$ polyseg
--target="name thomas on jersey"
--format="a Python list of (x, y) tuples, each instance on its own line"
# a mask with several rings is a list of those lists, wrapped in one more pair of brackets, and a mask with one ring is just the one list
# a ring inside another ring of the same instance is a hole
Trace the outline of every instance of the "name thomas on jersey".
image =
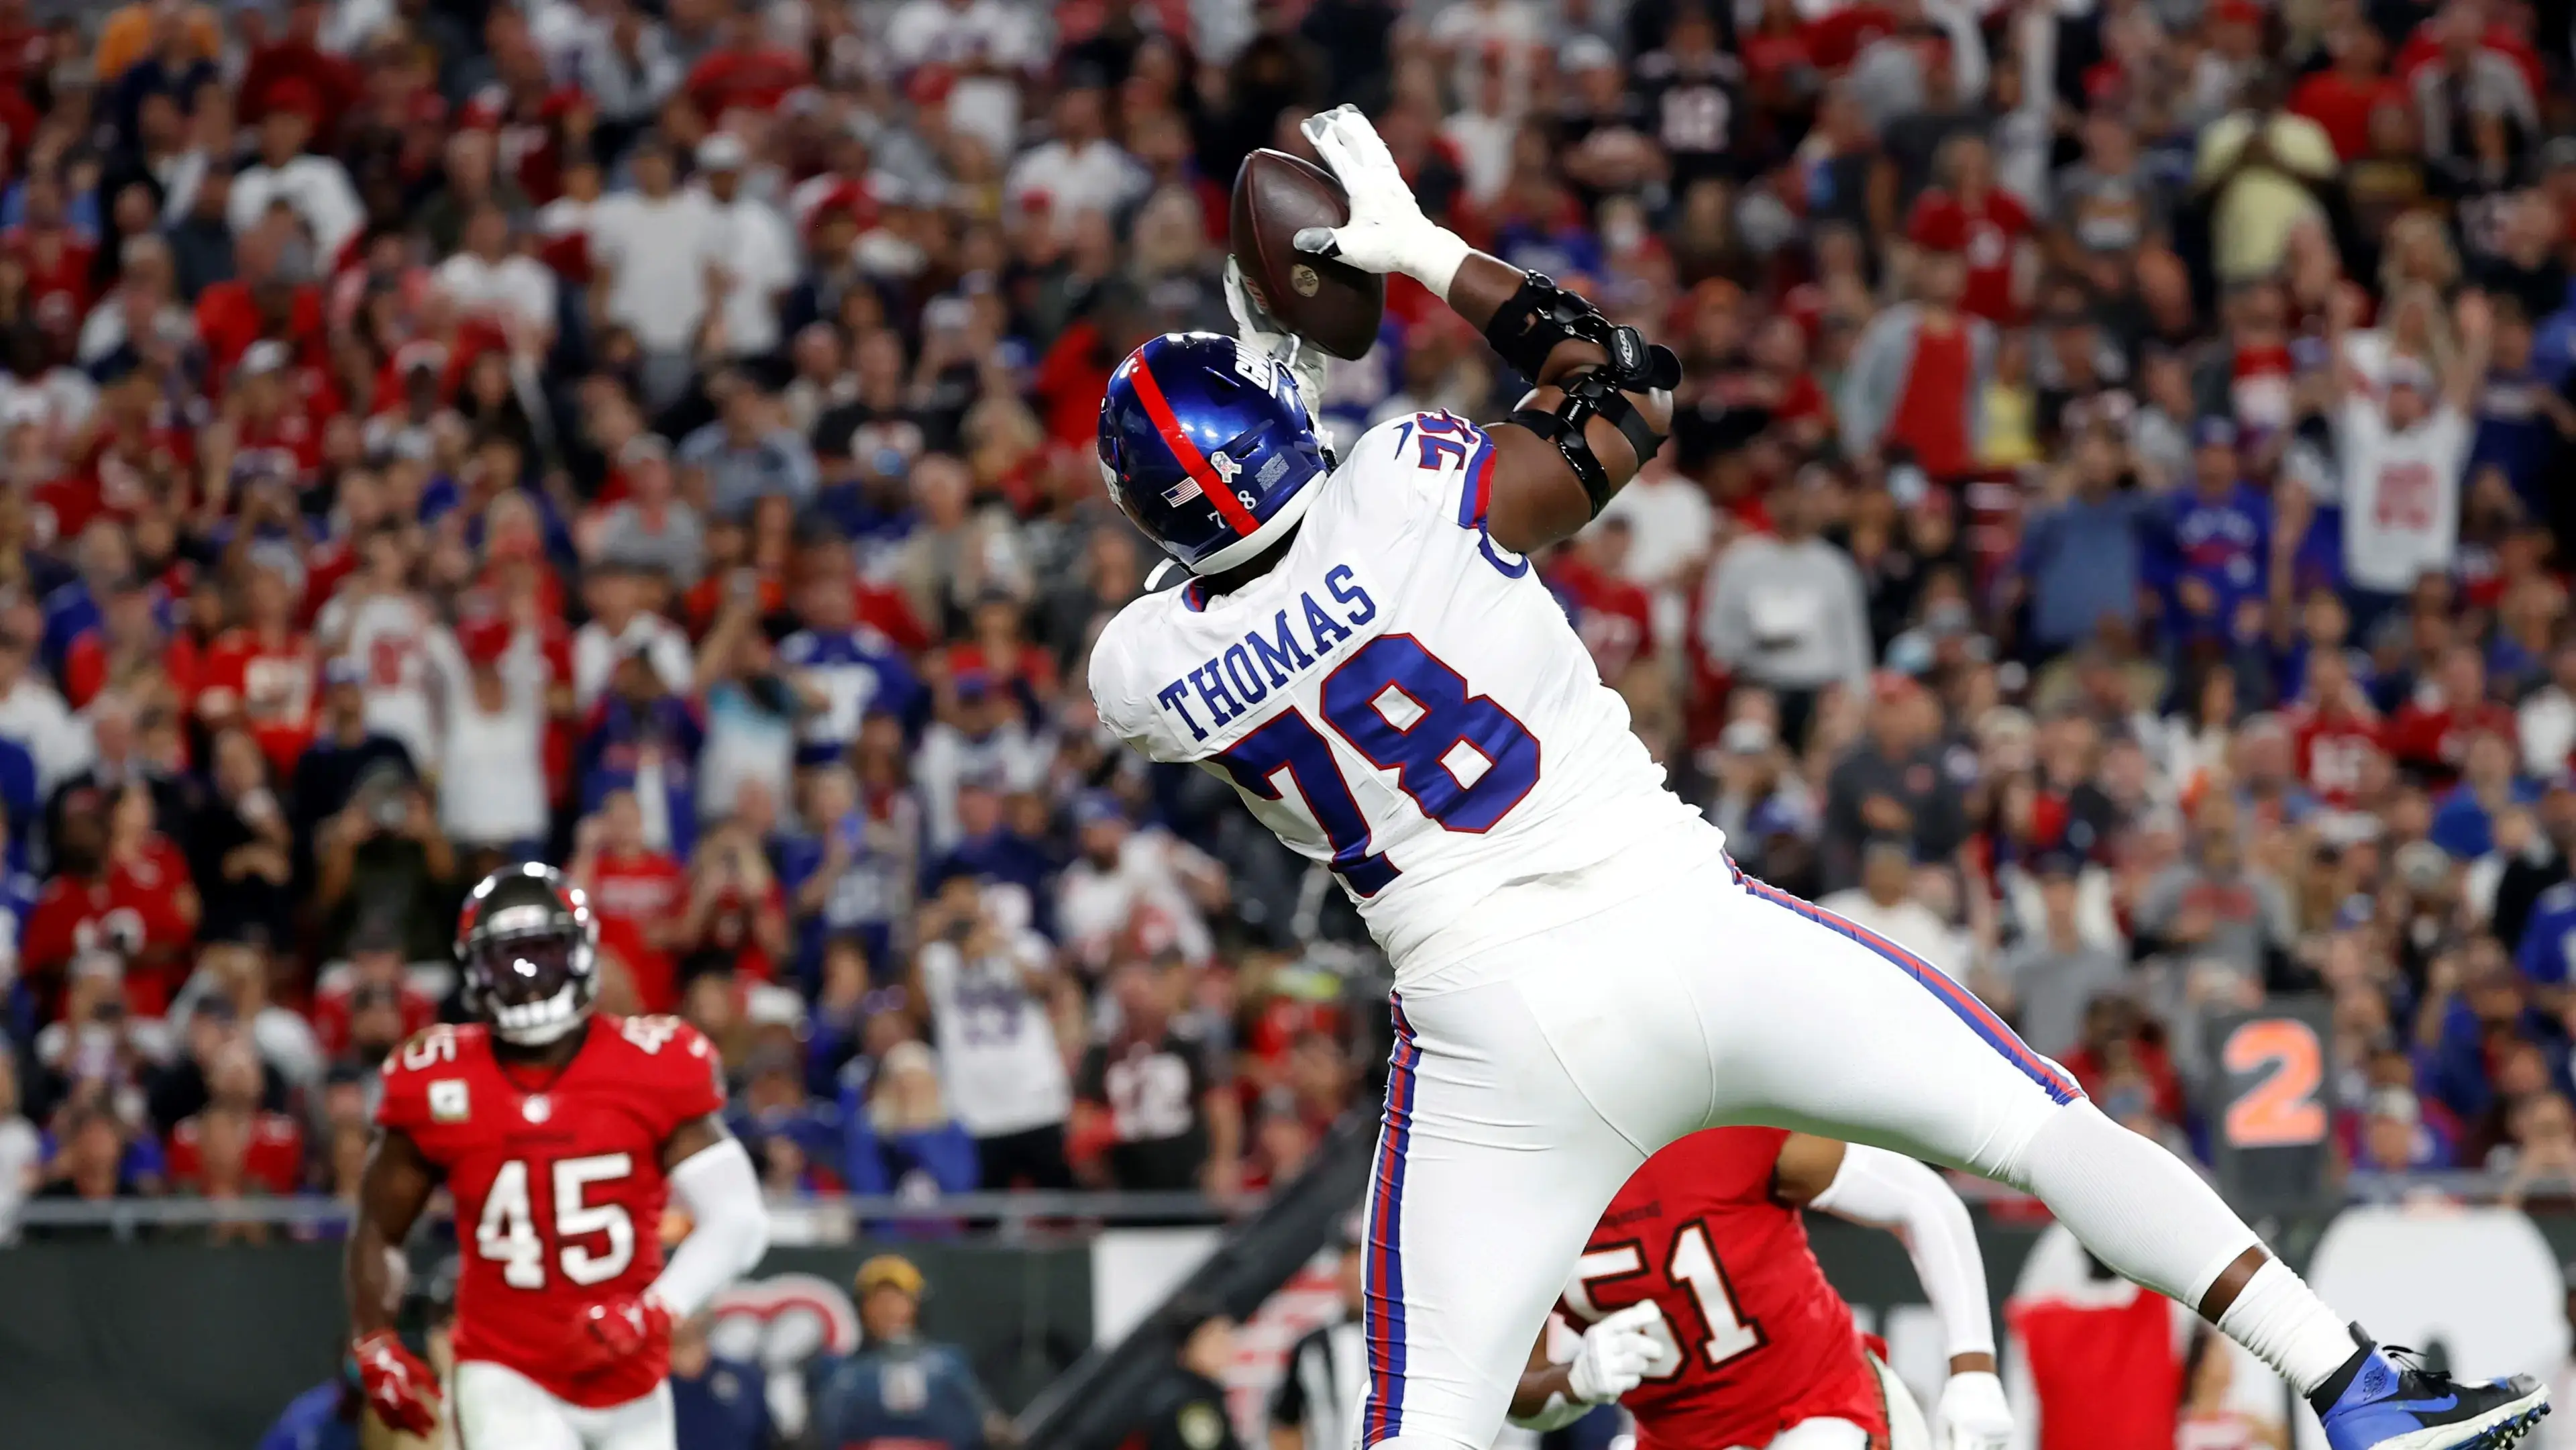
[(1323, 576), (1327, 594), (1344, 612), (1328, 609), (1310, 592), (1300, 592), (1296, 610), (1278, 609), (1268, 632), (1255, 631), (1156, 691), (1157, 704), (1183, 724), (1197, 741), (1210, 735), (1190, 713), (1186, 701), (1194, 695), (1215, 727), (1222, 727), (1264, 701), (1273, 690), (1286, 688), (1299, 673), (1317, 667), (1332, 651), (1377, 617), (1377, 605), (1358, 581), (1355, 569), (1346, 563), (1332, 565)]

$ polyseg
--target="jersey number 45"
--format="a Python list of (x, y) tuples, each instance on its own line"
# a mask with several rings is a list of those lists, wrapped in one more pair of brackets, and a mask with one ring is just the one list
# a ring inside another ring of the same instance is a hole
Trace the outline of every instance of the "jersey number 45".
[[(1491, 697), (1471, 693), (1465, 678), (1407, 634), (1391, 634), (1369, 640), (1334, 669), (1320, 688), (1320, 708), (1325, 724), (1377, 769), (1395, 773), (1397, 784), (1429, 820), (1452, 832), (1483, 833), (1499, 822), (1538, 783), (1541, 765), (1540, 741)], [(1324, 734), (1302, 711), (1292, 708), (1259, 726), (1216, 758), (1244, 791), (1267, 801), (1284, 799), (1275, 777), (1285, 771), (1333, 849), (1331, 866), (1360, 896), (1375, 896), (1400, 870), (1373, 848), (1372, 828), (1344, 777)]]

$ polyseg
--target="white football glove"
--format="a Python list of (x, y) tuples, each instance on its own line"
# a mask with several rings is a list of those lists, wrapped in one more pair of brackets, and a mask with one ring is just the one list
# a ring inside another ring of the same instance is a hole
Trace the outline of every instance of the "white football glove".
[(1345, 105), (1308, 117), (1300, 127), (1348, 194), (1352, 220), (1339, 228), (1310, 227), (1299, 230), (1291, 240), (1297, 250), (1342, 261), (1369, 273), (1399, 272), (1414, 278), (1445, 300), (1450, 283), (1471, 249), (1454, 233), (1427, 218), (1383, 141), (1359, 109)]
[(2012, 1438), (2013, 1420), (2001, 1382), (1993, 1372), (1971, 1371), (1951, 1375), (1943, 1388), (1933, 1416), (1933, 1434), (1936, 1450), (2004, 1450)]
[(1235, 322), (1238, 343), (1266, 355), (1293, 378), (1310, 417), (1320, 422), (1325, 386), (1325, 353), (1284, 328), (1259, 305), (1245, 286), (1236, 260), (1229, 254), (1223, 272), (1223, 288), (1228, 309)]
[(1650, 1301), (1619, 1310), (1587, 1328), (1566, 1375), (1571, 1397), (1584, 1404), (1606, 1403), (1637, 1387), (1664, 1346), (1645, 1327), (1662, 1322), (1661, 1311)]

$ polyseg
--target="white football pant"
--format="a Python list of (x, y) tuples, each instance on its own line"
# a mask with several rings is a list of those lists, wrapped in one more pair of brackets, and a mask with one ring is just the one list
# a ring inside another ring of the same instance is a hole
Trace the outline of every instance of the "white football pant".
[[(1681, 1135), (1719, 1124), (1762, 1124), (1871, 1144), (2001, 1180), (2037, 1193), (2113, 1269), (2191, 1303), (2256, 1239), (2191, 1170), (2091, 1108), (2065, 1070), (2030, 1049), (1968, 991), (1900, 946), (1742, 875), (1717, 848), (1717, 833), (1696, 823), (1537, 889), (1600, 899), (1596, 910), (1409, 977), (1398, 963), (1397, 1032), (1368, 1204), (1367, 1313), (1369, 1388), (1361, 1445), (1478, 1450), (1491, 1444), (1533, 1339), (1611, 1196), (1651, 1153)], [(1508, 890), (1484, 915), (1509, 916)]]
[(675, 1450), (676, 1432), (672, 1398), (667, 1382), (651, 1393), (617, 1406), (594, 1408), (567, 1403), (515, 1370), (485, 1360), (460, 1362), (451, 1379), (449, 1412), (456, 1429), (458, 1450)]

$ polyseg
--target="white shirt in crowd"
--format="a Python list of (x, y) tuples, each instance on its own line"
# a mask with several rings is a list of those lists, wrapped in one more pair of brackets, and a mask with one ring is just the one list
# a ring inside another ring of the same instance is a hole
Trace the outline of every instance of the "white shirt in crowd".
[(96, 753), (87, 724), (74, 716), (60, 694), (48, 683), (24, 676), (0, 697), (0, 736), (27, 748), (34, 761), (39, 792), (49, 795), (56, 786), (87, 767)]
[(2407, 592), (2423, 573), (2449, 573), (2456, 561), (2461, 478), (2474, 438), (2474, 426), (2462, 412), (2445, 401), (2404, 433), (2391, 433), (2381, 403), (2357, 392), (2344, 400), (2337, 416), (2337, 446), (2343, 473), (2343, 536), (2347, 578), (2357, 587), (2388, 593)]
[(557, 283), (552, 269), (523, 254), (510, 254), (492, 263), (470, 252), (460, 252), (443, 261), (433, 274), (433, 285), (465, 315), (516, 321), (522, 325), (551, 332), (557, 319)]
[(2525, 773), (2545, 781), (2570, 768), (2572, 754), (2576, 754), (2576, 697), (2553, 682), (2528, 695), (2517, 709), (2516, 733), (2521, 749)]
[(1143, 194), (1151, 180), (1139, 162), (1111, 141), (1101, 137), (1077, 148), (1051, 140), (1023, 154), (1010, 170), (1004, 188), (1006, 197), (1015, 207), (1028, 208), (1034, 201), (1046, 209), (1059, 227), (1084, 210), (1114, 213)]
[(1054, 753), (1051, 739), (1033, 735), (1015, 720), (978, 739), (945, 722), (932, 723), (913, 759), (913, 777), (923, 805), (926, 850), (935, 855), (955, 847), (960, 835), (955, 795), (960, 783), (970, 778), (995, 780), (1005, 792), (1040, 788)]
[[(25, 1117), (14, 1112), (0, 1117), (0, 1245), (15, 1243), (18, 1233), (16, 1221), (19, 1209), (30, 1194), (43, 1153), (39, 1134)], [(0, 1059), (0, 1070), (12, 1070), (6, 1059)]]
[(638, 612), (619, 633), (611, 634), (597, 619), (590, 621), (575, 632), (572, 645), (573, 686), (577, 707), (586, 712), (606, 688), (622, 655), (641, 648), (667, 690), (677, 694), (689, 694), (694, 681), (694, 660), (686, 635), (673, 623), (654, 613)]
[(603, 197), (592, 211), (590, 237), (591, 258), (610, 278), (606, 309), (609, 320), (630, 330), (647, 349), (661, 352), (684, 351), (693, 345), (705, 315), (707, 304), (706, 275), (709, 263), (723, 260), (717, 255), (718, 219), (702, 192), (681, 189), (657, 201), (633, 191)]
[(1816, 902), (1820, 907), (1914, 951), (1949, 976), (1963, 977), (1971, 964), (1967, 939), (1928, 907), (1910, 895), (1892, 906), (1883, 906), (1857, 886), (1830, 895)]
[(317, 251), (327, 267), (364, 225), (364, 210), (345, 170), (336, 159), (303, 153), (279, 168), (255, 163), (235, 173), (227, 205), (227, 219), (235, 234), (247, 233), (259, 223), (274, 201), (285, 200), (312, 232)]
[(366, 672), (365, 717), (369, 729), (400, 741), (423, 773), (436, 773), (442, 758), (436, 693), (450, 681), (462, 680), (463, 662), (452, 635), (419, 596), (407, 594), (373, 594), (357, 598), (344, 591), (327, 603), (316, 620), (317, 635), (337, 654), (357, 661)]
[(1058, 884), (1057, 921), (1060, 934), (1077, 956), (1095, 966), (1105, 965), (1117, 939), (1134, 925), (1156, 949), (1167, 945), (1192, 964), (1206, 961), (1214, 948), (1209, 928), (1183, 883), (1184, 874), (1214, 869), (1196, 849), (1161, 829), (1140, 829), (1127, 836), (1113, 868), (1103, 870), (1087, 857), (1077, 858), (1064, 872)]
[(473, 845), (495, 845), (544, 840), (549, 826), (544, 759), (546, 716), (542, 692), (516, 680), (504, 686), (502, 708), (486, 712), (476, 697), (470, 677), (461, 670), (448, 677), (444, 766), (439, 778), (439, 812), (442, 829), (452, 840)]
[(1023, 929), (1004, 952), (969, 962), (955, 944), (936, 940), (921, 948), (922, 987), (928, 997), (944, 1092), (957, 1121), (974, 1137), (995, 1137), (1063, 1122), (1071, 1111), (1068, 1074), (1046, 1006), (1026, 989), (1023, 973), (1047, 959), (1045, 940)]
[(1039, 19), (1032, 6), (996, 0), (973, 0), (961, 6), (946, 0), (908, 0), (893, 12), (884, 40), (895, 66), (906, 71), (931, 62), (966, 71), (973, 68), (1014, 69), (1029, 67), (1043, 58)]
[(775, 207), (740, 194), (728, 205), (708, 196), (704, 200), (713, 218), (711, 249), (730, 284), (723, 303), (725, 352), (734, 357), (758, 357), (774, 352), (781, 342), (778, 298), (795, 283), (800, 267), (799, 248)]

